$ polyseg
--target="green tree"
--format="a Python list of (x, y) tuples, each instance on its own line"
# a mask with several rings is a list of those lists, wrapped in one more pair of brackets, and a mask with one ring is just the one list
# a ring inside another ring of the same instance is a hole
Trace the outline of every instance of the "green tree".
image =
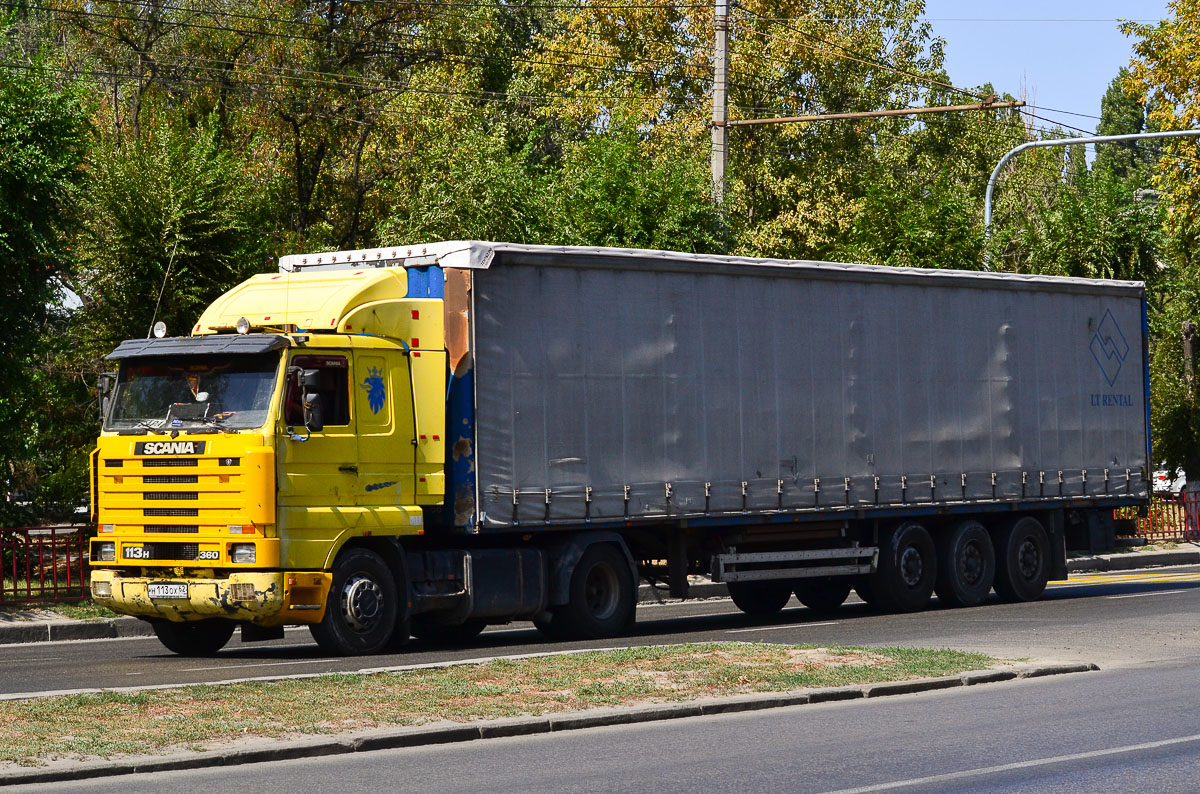
[[(87, 109), (81, 92), (73, 87), (61, 88), (44, 76), (45, 62), (36, 57), (26, 73), (7, 73), (0, 83), (0, 259), (3, 275), (0, 279), (0, 311), (6, 332), (0, 335), (0, 383), (4, 384), (0, 399), (0, 479), (5, 493), (0, 501), (0, 524), (29, 520), (21, 506), (38, 480), (37, 439), (41, 417), (34, 374), (44, 335), (55, 316), (64, 283), (69, 276), (71, 260), (67, 242), (74, 223), (73, 206), (84, 176), (80, 167), (88, 146)], [(9, 33), (0, 29), (0, 58), (11, 55)]]
[(120, 339), (147, 335), (155, 318), (164, 321), (173, 334), (186, 335), (206, 304), (251, 273), (262, 271), (265, 261), (264, 239), (258, 220), (263, 211), (262, 198), (242, 171), (241, 163), (220, 148), (216, 124), (206, 124), (194, 129), (182, 124), (159, 124), (146, 129), (142, 137), (117, 145), (111, 138), (100, 142), (90, 162), (94, 182), (84, 206), (85, 232), (79, 241), (80, 272), (77, 283), (87, 314), (88, 348), (104, 354)]
[[(1152, 128), (1164, 130), (1184, 130), (1200, 128), (1200, 27), (1200, 3), (1195, 0), (1170, 0), (1167, 5), (1168, 17), (1155, 25), (1126, 23), (1123, 30), (1136, 39), (1127, 88), (1147, 110), (1147, 121)], [(1154, 175), (1155, 185), (1163, 195), (1167, 232), (1174, 240), (1172, 254), (1182, 264), (1195, 264), (1200, 233), (1200, 139), (1187, 137), (1161, 141), (1162, 156), (1158, 160)]]
[[(1100, 136), (1136, 134), (1148, 131), (1144, 108), (1137, 95), (1129, 90), (1131, 81), (1129, 69), (1122, 67), (1111, 83), (1101, 101), (1101, 116), (1096, 132)], [(1110, 175), (1118, 179), (1136, 178), (1141, 182), (1148, 182), (1154, 141), (1129, 141), (1097, 145), (1094, 172)]]

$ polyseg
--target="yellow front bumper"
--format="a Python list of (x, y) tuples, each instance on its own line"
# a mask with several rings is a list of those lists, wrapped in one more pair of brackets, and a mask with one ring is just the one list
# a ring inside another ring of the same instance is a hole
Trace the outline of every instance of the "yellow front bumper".
[[(330, 582), (328, 574), (308, 572), (235, 572), (224, 578), (122, 576), (119, 571), (94, 569), (91, 574), (92, 595), (96, 602), (117, 612), (138, 617), (157, 618), (179, 622), (218, 618), (247, 622), (263, 627), (318, 622), (322, 619)], [(187, 583), (187, 597), (150, 598), (149, 584)]]

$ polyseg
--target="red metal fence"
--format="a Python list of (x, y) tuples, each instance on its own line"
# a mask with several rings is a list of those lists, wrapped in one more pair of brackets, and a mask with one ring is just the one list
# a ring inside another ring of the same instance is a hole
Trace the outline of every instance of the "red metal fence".
[(0, 529), (0, 604), (21, 602), (56, 601), (75, 601), (89, 598), (88, 581), (87, 546), (94, 529), (91, 525), (54, 526)]
[(1147, 517), (1137, 518), (1135, 508), (1126, 508), (1116, 511), (1116, 518), (1136, 518), (1136, 536), (1151, 541), (1200, 542), (1200, 492), (1185, 492), (1176, 497), (1155, 495), (1151, 500)]

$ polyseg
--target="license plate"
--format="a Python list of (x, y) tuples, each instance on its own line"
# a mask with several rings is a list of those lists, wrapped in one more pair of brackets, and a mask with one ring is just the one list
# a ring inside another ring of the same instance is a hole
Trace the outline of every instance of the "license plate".
[(148, 596), (151, 598), (188, 598), (188, 587), (187, 583), (153, 583), (148, 585)]

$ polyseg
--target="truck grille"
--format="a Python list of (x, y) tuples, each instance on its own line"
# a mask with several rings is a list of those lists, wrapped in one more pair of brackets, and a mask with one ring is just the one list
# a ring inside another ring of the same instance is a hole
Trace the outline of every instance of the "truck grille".
[(143, 531), (146, 533), (177, 533), (181, 534), (188, 533), (199, 533), (199, 525), (145, 525)]
[(143, 508), (143, 515), (146, 517), (199, 517), (199, 508)]
[(145, 492), (143, 496), (145, 500), (150, 501), (191, 500), (198, 500), (198, 492), (169, 491), (167, 492)]
[(143, 478), (143, 484), (194, 484), (198, 483), (198, 475), (145, 475)]
[(194, 467), (198, 466), (198, 458), (162, 458), (160, 459), (145, 459), (140, 461), (144, 467)]

